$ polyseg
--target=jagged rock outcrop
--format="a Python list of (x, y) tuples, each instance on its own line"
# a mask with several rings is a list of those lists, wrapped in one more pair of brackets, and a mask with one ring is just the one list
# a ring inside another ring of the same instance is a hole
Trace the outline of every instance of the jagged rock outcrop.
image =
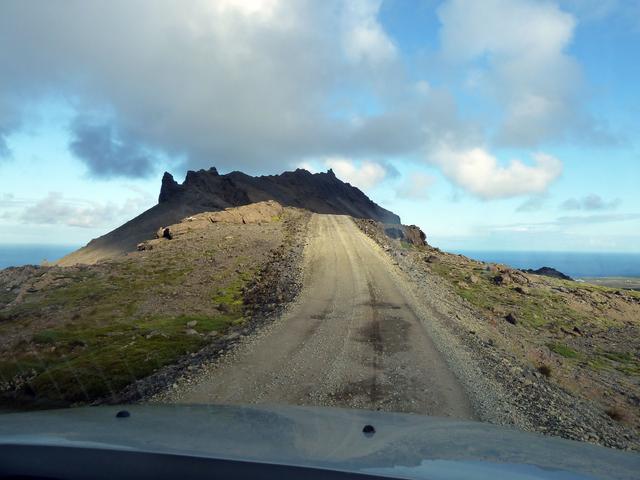
[(401, 240), (417, 246), (423, 246), (427, 245), (425, 233), (417, 226), (413, 225), (393, 225), (384, 227), (384, 232), (389, 238)]
[(162, 179), (161, 185), (161, 189), (159, 197), (159, 203), (163, 203), (168, 201), (178, 195), (181, 190), (181, 186), (175, 181), (173, 176), (169, 172), (165, 172)]
[(237, 171), (221, 176), (214, 167), (208, 170), (188, 171), (183, 184), (177, 184), (170, 174), (165, 173), (159, 198), (159, 203), (179, 202), (193, 204), (220, 204), (218, 208), (223, 208), (270, 200), (274, 200), (285, 206), (304, 208), (319, 213), (330, 213), (345, 214), (360, 218), (369, 218), (385, 223), (400, 224), (400, 217), (382, 208), (369, 199), (362, 191), (338, 179), (332, 170), (322, 173), (313, 174), (303, 169), (276, 175), (253, 177)]
[(154, 237), (159, 228), (178, 223), (184, 218), (204, 212), (220, 211), (228, 208), (272, 200), (282, 205), (302, 208), (318, 213), (344, 214), (359, 218), (368, 218), (387, 224), (400, 225), (400, 217), (379, 206), (357, 188), (338, 179), (332, 171), (314, 174), (302, 169), (271, 175), (254, 177), (237, 171), (221, 176), (215, 167), (205, 170), (187, 172), (184, 182), (180, 185), (168, 171), (163, 177), (157, 205), (116, 229), (97, 239), (92, 240), (88, 245), (60, 260), (58, 265), (72, 265), (78, 263), (93, 263), (136, 250), (139, 243)]

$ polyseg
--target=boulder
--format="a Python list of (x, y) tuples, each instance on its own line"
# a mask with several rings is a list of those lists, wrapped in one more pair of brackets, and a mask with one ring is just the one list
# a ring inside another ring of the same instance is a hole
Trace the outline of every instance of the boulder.
[(510, 312), (505, 316), (505, 320), (509, 323), (513, 325), (517, 324), (517, 319), (515, 315), (514, 314)]
[(426, 235), (418, 226), (414, 225), (403, 225), (404, 234), (406, 241), (414, 245), (419, 246), (427, 246)]
[(499, 274), (492, 277), (492, 282), (496, 285), (500, 286), (507, 285), (511, 283), (511, 279), (509, 275), (507, 274)]
[(440, 261), (439, 257), (438, 257), (434, 255), (429, 255), (425, 257), (425, 262), (430, 263), (437, 263)]
[(156, 233), (156, 237), (160, 239), (160, 238), (164, 238), (169, 240), (173, 239), (173, 232), (172, 232), (170, 227), (161, 227)]
[(392, 239), (400, 240), (418, 246), (426, 246), (426, 235), (418, 226), (412, 225), (392, 225), (390, 226), (386, 226), (384, 230), (386, 236)]

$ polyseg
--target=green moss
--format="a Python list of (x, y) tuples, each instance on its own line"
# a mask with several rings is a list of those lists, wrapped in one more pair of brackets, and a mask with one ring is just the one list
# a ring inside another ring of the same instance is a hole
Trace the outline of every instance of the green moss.
[(39, 344), (53, 344), (60, 340), (60, 334), (54, 330), (44, 330), (39, 332), (34, 335), (32, 339), (34, 343)]
[(605, 351), (603, 352), (598, 352), (597, 355), (600, 362), (605, 364), (609, 367), (617, 370), (628, 375), (636, 376), (640, 375), (640, 360), (629, 352), (623, 352)]
[[(104, 327), (92, 327), (72, 328), (39, 332), (38, 337), (48, 343), (55, 342), (57, 349), (55, 353), (42, 353), (37, 359), (22, 358), (13, 365), (5, 364), (5, 376), (17, 375), (18, 370), (33, 369), (38, 373), (28, 384), (38, 397), (71, 402), (86, 401), (116, 392), (137, 379), (145, 377), (161, 367), (174, 362), (181, 356), (199, 349), (206, 343), (206, 334), (212, 331), (223, 332), (238, 319), (233, 314), (212, 316), (196, 315), (181, 315), (173, 317), (152, 316), (135, 323), (118, 322)], [(196, 325), (192, 328), (203, 336), (187, 333), (187, 323), (194, 321)]]
[[(583, 324), (592, 320), (591, 318), (569, 307), (560, 295), (546, 289), (532, 288), (524, 295), (507, 286), (497, 286), (493, 284), (492, 277), (496, 274), (484, 271), (478, 273), (478, 269), (449, 264), (447, 261), (431, 264), (431, 269), (440, 276), (450, 281), (455, 291), (462, 297), (478, 308), (492, 313), (498, 309), (514, 312), (518, 317), (522, 325), (535, 328), (545, 328), (551, 325), (560, 325), (571, 328), (576, 324)], [(475, 274), (479, 281), (474, 284), (466, 281), (470, 274)]]
[(627, 363), (633, 361), (633, 356), (628, 352), (613, 352), (609, 351), (604, 353), (603, 356), (610, 360), (612, 360), (621, 363)]
[(0, 331), (34, 325), (34, 319), (46, 318), (49, 326), (55, 321), (56, 328), (40, 329), (24, 342), (27, 348), (17, 346), (0, 361), (0, 383), (7, 384), (28, 380), (28, 387), (39, 400), (74, 402), (92, 400), (119, 390), (137, 379), (145, 377), (165, 365), (175, 363), (182, 355), (199, 350), (208, 342), (207, 333), (214, 331), (224, 333), (230, 326), (244, 323), (243, 288), (253, 276), (253, 271), (238, 272), (239, 263), (210, 280), (219, 287), (210, 295), (215, 305), (226, 305), (219, 314), (203, 315), (163, 315), (144, 313), (150, 299), (179, 289), (195, 265), (193, 258), (181, 260), (179, 251), (169, 257), (153, 261), (125, 261), (107, 265), (100, 269), (77, 272), (63, 285), (29, 295), (21, 305), (2, 312), (12, 320), (0, 326)]
[(235, 319), (241, 318), (244, 310), (243, 292), (245, 287), (251, 278), (253, 278), (253, 272), (249, 271), (239, 273), (230, 283), (229, 281), (224, 288), (217, 289), (213, 294), (211, 299), (216, 306), (222, 306), (229, 315)]
[(566, 358), (578, 358), (579, 356), (578, 352), (572, 349), (566, 345), (558, 343), (554, 343), (547, 345), (550, 350), (557, 354), (562, 356)]

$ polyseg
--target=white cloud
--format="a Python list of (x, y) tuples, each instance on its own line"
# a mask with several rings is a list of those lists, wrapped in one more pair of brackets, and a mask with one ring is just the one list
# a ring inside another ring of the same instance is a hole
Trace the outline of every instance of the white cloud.
[(412, 172), (406, 176), (404, 180), (400, 183), (396, 189), (396, 196), (405, 199), (427, 199), (429, 195), (429, 190), (435, 181), (435, 177), (419, 172)]
[(344, 45), (346, 54), (352, 61), (361, 61), (375, 63), (387, 62), (395, 58), (397, 54), (395, 45), (377, 20), (377, 13), (380, 7), (381, 1), (357, 0), (348, 0), (347, 5), (345, 19)]
[[(575, 13), (583, 21), (597, 21), (608, 17), (621, 9), (620, 0), (560, 0), (560, 4), (565, 8)], [(626, 0), (622, 0), (626, 3), (633, 3)]]
[(616, 208), (620, 205), (621, 201), (620, 199), (605, 200), (598, 195), (592, 193), (580, 198), (570, 198), (564, 201), (560, 206), (561, 209), (568, 210), (585, 210), (589, 211), (602, 210), (611, 210)]
[(378, 163), (369, 161), (355, 162), (349, 159), (338, 157), (333, 157), (325, 160), (325, 165), (333, 170), (337, 177), (363, 190), (369, 189), (379, 184), (387, 175), (387, 169)]
[(582, 73), (576, 61), (565, 52), (573, 37), (576, 22), (573, 16), (561, 10), (554, 3), (529, 0), (449, 0), (439, 9), (439, 17), (442, 24), (441, 35), (443, 55), (450, 61), (469, 67), (468, 83), (490, 94), (502, 107), (503, 117), (498, 139), (504, 144), (522, 146), (535, 146), (548, 139), (565, 137), (570, 134), (601, 140), (606, 138), (583, 107), (584, 94)]
[(526, 232), (563, 230), (569, 227), (584, 225), (591, 225), (607, 223), (626, 222), (636, 222), (640, 221), (640, 213), (628, 213), (626, 214), (597, 214), (578, 216), (563, 216), (549, 221), (529, 223), (517, 223), (501, 225), (483, 225), (477, 228), (481, 231), (492, 231), (499, 232), (503, 231), (520, 232)]
[(318, 170), (314, 164), (308, 161), (304, 161), (299, 163), (294, 167), (306, 170), (311, 173), (318, 173)]
[[(26, 113), (23, 99), (46, 101), (48, 95), (73, 100), (75, 109), (84, 115), (71, 125), (76, 153), (96, 176), (148, 175), (155, 150), (185, 160), (189, 168), (209, 167), (213, 163), (222, 168), (240, 168), (252, 173), (274, 171), (299, 158), (321, 157), (335, 154), (362, 157), (374, 153), (401, 153), (417, 148), (418, 125), (382, 136), (377, 133), (378, 125), (392, 123), (416, 110), (409, 102), (387, 120), (387, 109), (370, 115), (351, 105), (336, 113), (331, 104), (337, 91), (371, 91), (372, 101), (385, 105), (385, 96), (411, 89), (406, 80), (386, 84), (383, 80), (402, 65), (393, 61), (398, 51), (378, 19), (380, 0), (213, 0), (112, 1), (96, 4), (79, 0), (68, 0), (62, 8), (58, 3), (33, 0), (9, 0), (0, 2), (0, 57), (8, 67), (0, 76), (0, 155), (9, 151), (3, 140)], [(130, 153), (120, 165), (113, 154)], [(363, 121), (355, 124), (348, 119), (359, 113)]]
[(152, 202), (148, 197), (144, 196), (133, 198), (128, 198), (120, 205), (109, 202), (103, 203), (92, 201), (65, 198), (63, 194), (58, 192), (49, 192), (46, 197), (25, 208), (19, 216), (20, 221), (27, 224), (56, 225), (63, 225), (71, 227), (91, 228), (102, 227), (111, 224), (115, 221), (127, 220), (140, 213), (150, 206)]
[(441, 168), (444, 174), (455, 183), (475, 195), (484, 199), (503, 198), (544, 192), (552, 181), (556, 179), (562, 172), (562, 163), (554, 157), (543, 153), (532, 154), (534, 165), (528, 165), (517, 159), (511, 160), (507, 166), (500, 165), (497, 159), (483, 148), (476, 148), (461, 150), (457, 150), (444, 145), (431, 155), (430, 160)]

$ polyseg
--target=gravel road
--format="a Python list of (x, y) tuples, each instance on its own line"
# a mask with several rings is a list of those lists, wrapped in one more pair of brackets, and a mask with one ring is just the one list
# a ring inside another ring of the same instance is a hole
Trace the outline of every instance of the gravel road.
[(428, 311), (417, 304), (408, 282), (385, 252), (346, 216), (315, 214), (310, 222), (308, 244), (305, 250), (303, 288), (297, 299), (278, 320), (251, 336), (214, 362), (203, 367), (197, 375), (177, 384), (162, 397), (163, 401), (193, 403), (282, 403), (304, 405), (328, 405), (418, 413), (469, 419), (476, 418), (471, 400), (430, 337)]

